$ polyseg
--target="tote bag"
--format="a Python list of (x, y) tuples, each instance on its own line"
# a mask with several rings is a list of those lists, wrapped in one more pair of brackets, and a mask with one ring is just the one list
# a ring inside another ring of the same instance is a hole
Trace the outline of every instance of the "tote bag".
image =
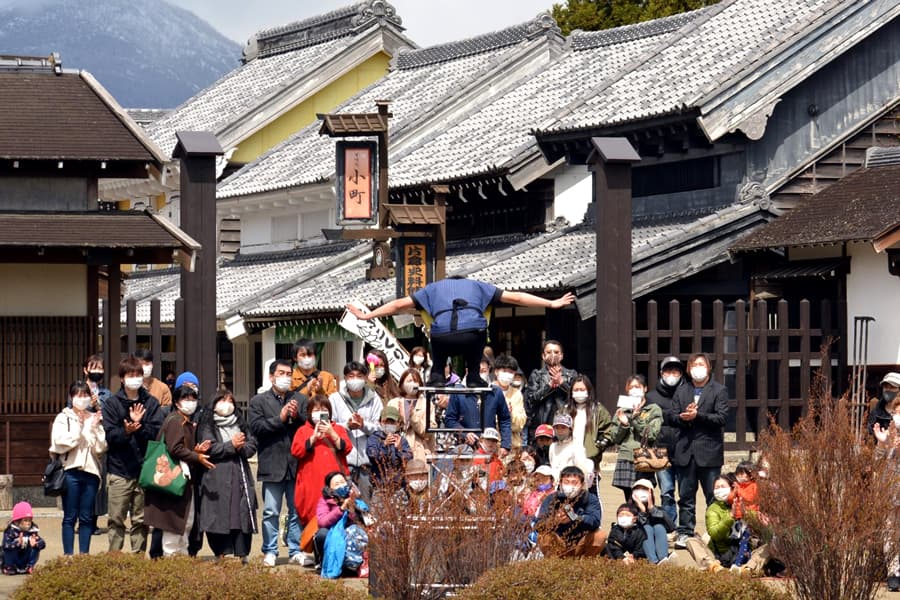
[(164, 433), (159, 441), (150, 441), (148, 444), (139, 479), (139, 484), (145, 489), (152, 489), (176, 496), (182, 496), (187, 484), (187, 480), (180, 466), (171, 457), (166, 447)]

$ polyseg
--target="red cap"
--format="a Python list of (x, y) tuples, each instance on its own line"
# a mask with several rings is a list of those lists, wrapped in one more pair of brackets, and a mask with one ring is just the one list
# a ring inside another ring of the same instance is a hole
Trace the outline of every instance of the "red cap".
[(551, 426), (546, 424), (541, 424), (543, 425), (538, 426), (535, 432), (535, 437), (539, 437), (544, 436), (552, 438), (554, 435), (554, 431)]

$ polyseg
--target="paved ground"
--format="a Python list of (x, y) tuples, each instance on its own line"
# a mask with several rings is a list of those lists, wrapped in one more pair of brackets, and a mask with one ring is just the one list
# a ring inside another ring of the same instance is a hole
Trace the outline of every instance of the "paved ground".
[[(62, 555), (61, 536), (61, 510), (37, 508), (35, 512), (35, 519), (47, 543), (47, 547), (40, 558), (42, 562)], [(605, 466), (600, 496), (603, 507), (603, 519), (606, 530), (615, 518), (614, 511), (624, 500), (622, 492), (611, 486), (612, 474), (612, 461), (606, 461), (610, 463)], [(8, 598), (12, 592), (20, 586), (25, 576), (0, 576), (0, 600)], [(96, 554), (107, 550), (108, 544), (107, 535), (93, 537), (91, 552)], [(292, 565), (287, 565), (287, 549), (282, 547), (280, 551), (279, 564), (277, 568), (287, 570), (302, 569)], [(253, 541), (253, 550), (252, 559), (261, 561), (261, 535), (255, 535)], [(890, 594), (883, 587), (877, 598), (896, 598), (900, 600), (900, 594)], [(697, 514), (702, 515), (705, 510), (705, 504), (702, 498), (702, 494), (698, 494)], [(0, 522), (4, 527), (10, 516), (10, 511), (0, 511)], [(212, 555), (207, 545), (200, 553), (201, 558), (212, 559)], [(364, 580), (347, 580), (348, 585), (364, 587), (366, 584)], [(698, 522), (698, 533), (705, 533), (701, 517)], [(105, 518), (100, 518), (100, 525), (105, 527)], [(126, 550), (129, 545), (126, 539)]]

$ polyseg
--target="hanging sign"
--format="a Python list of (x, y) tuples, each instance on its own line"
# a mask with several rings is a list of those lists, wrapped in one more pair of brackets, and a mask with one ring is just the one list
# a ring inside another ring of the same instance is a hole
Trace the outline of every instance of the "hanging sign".
[(338, 225), (376, 225), (378, 212), (377, 197), (377, 143), (369, 141), (337, 141), (336, 146), (336, 186)]

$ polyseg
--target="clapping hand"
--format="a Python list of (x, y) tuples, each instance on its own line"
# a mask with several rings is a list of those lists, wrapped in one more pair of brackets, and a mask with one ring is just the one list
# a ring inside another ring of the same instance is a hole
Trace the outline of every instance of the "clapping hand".
[(198, 453), (198, 454), (207, 452), (211, 446), (211, 440), (208, 439), (196, 444), (194, 448), (194, 452)]
[(231, 440), (233, 446), (235, 450), (239, 450), (245, 445), (246, 441), (246, 435), (242, 432), (238, 432), (233, 435)]
[(198, 462), (203, 466), (211, 470), (215, 468), (215, 464), (210, 461), (208, 455), (203, 453), (198, 453)]
[(141, 403), (135, 403), (130, 406), (129, 412), (129, 416), (131, 421), (136, 424), (139, 424), (145, 414), (145, 406)]
[(879, 423), (875, 423), (873, 426), (873, 432), (878, 442), (883, 443), (887, 442), (889, 435), (889, 427), (883, 429)]

